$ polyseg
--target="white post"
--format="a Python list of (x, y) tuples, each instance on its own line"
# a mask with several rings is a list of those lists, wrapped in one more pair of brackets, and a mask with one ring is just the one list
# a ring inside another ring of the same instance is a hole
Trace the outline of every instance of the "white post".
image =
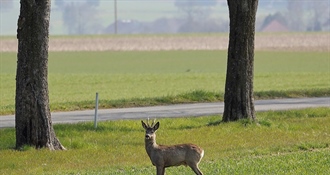
[(96, 98), (95, 109), (94, 124), (94, 128), (96, 129), (97, 128), (97, 124), (98, 112), (98, 92), (96, 92)]

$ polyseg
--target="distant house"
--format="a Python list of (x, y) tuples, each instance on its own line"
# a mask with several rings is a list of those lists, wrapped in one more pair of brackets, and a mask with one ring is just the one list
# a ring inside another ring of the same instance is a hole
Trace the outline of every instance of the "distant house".
[[(126, 19), (128, 20), (117, 20), (117, 33), (122, 34), (133, 34), (142, 33), (144, 26), (144, 24), (136, 20)], [(105, 28), (103, 33), (107, 34), (111, 34), (115, 33), (115, 23), (111, 23), (108, 27)]]
[(289, 30), (287, 26), (281, 23), (277, 20), (276, 19), (272, 21), (269, 24), (264, 26), (260, 31), (263, 32), (288, 32)]
[(289, 31), (286, 20), (280, 13), (277, 13), (273, 15), (268, 15), (264, 20), (262, 25), (259, 31), (264, 32), (285, 32)]

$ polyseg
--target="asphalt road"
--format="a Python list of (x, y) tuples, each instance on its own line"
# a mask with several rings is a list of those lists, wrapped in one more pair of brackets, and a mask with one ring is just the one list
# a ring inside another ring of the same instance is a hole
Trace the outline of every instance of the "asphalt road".
[[(136, 119), (156, 118), (175, 117), (201, 116), (222, 114), (224, 107), (224, 103), (195, 103), (193, 104), (183, 104), (163, 106), (145, 107), (126, 108), (114, 109), (104, 109), (98, 110), (98, 121), (113, 120)], [(323, 97), (321, 98), (297, 98), (283, 99), (263, 100), (259, 100), (255, 101), (255, 107), (256, 111), (281, 110), (297, 109), (315, 107), (330, 107), (330, 97)], [(95, 110), (86, 110), (84, 111), (58, 112), (52, 113), (52, 119), (53, 123), (73, 123), (89, 121), (94, 121)], [(0, 116), (0, 128), (15, 127), (15, 120), (14, 115), (8, 115), (6, 116)]]

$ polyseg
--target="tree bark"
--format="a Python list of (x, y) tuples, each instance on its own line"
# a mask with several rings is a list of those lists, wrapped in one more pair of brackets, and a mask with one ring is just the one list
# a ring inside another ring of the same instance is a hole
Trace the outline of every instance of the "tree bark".
[(224, 108), (223, 121), (235, 121), (241, 119), (255, 119), (255, 114), (253, 94), (254, 52), (255, 23), (258, 0), (227, 0), (229, 10), (230, 24), (229, 45), (228, 49), (227, 68), (225, 90)]
[(49, 107), (48, 84), (48, 43), (50, 12), (50, 0), (21, 0), (20, 17), (19, 15), (17, 32), (18, 46), (17, 63), (15, 108), (16, 148), (19, 149), (25, 145), (35, 146), (37, 148), (41, 148), (45, 147), (51, 150), (60, 150), (65, 149), (56, 137), (54, 130), (52, 126), (51, 115)]

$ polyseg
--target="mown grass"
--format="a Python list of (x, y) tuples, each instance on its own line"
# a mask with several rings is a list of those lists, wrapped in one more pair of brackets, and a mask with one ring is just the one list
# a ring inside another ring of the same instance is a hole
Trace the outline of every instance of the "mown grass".
[[(49, 59), (49, 84), (51, 111), (85, 109), (94, 107), (95, 92), (99, 93), (101, 108), (122, 107), (150, 105), (157, 105), (173, 103), (185, 103), (203, 101), (221, 101), (224, 91), (227, 51), (132, 51), (130, 52), (51, 52)], [(257, 98), (303, 97), (310, 96), (330, 96), (330, 58), (328, 53), (322, 52), (266, 52), (257, 51), (255, 61), (255, 73), (254, 88)], [(16, 53), (0, 53), (0, 97), (0, 114), (14, 114), (16, 57)]]
[[(171, 144), (189, 142), (200, 145), (205, 151), (205, 156), (200, 164), (201, 170), (206, 174), (329, 174), (330, 158), (330, 108), (314, 108), (301, 110), (261, 112), (257, 114), (259, 123), (252, 123), (246, 120), (230, 123), (220, 123), (221, 116), (210, 116), (191, 118), (160, 119), (160, 128), (157, 134), (157, 142), (163, 144)], [(36, 150), (27, 146), (21, 151), (14, 150), (15, 140), (15, 134), (14, 129), (0, 129), (0, 153), (1, 157), (0, 166), (0, 174), (133, 174), (155, 174), (155, 169), (152, 165), (144, 149), (144, 133), (140, 121), (134, 120), (100, 122), (96, 131), (92, 123), (62, 124), (54, 126), (58, 138), (68, 150), (60, 151)], [(188, 167), (176, 167), (167, 169), (167, 174), (193, 174)]]

